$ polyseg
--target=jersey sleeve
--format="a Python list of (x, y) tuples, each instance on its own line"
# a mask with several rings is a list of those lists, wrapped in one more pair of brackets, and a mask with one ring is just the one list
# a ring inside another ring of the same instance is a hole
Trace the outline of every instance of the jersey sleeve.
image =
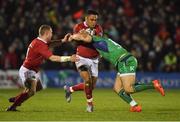
[(42, 46), (38, 49), (40, 54), (45, 58), (47, 59), (54, 54), (52, 54), (52, 51), (50, 51), (47, 45), (43, 45), (45, 46)]

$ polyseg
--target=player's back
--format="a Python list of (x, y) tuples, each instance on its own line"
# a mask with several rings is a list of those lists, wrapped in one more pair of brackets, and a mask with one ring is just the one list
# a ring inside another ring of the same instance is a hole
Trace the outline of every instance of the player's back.
[(116, 64), (118, 60), (119, 59), (129, 54), (129, 52), (120, 45), (109, 38), (96, 36), (93, 36), (93, 45), (103, 58), (104, 58), (109, 61), (113, 64), (116, 65)]
[(37, 38), (33, 40), (28, 47), (25, 60), (24, 59), (23, 66), (31, 70), (33, 70), (37, 72), (39, 70), (40, 66), (43, 62), (43, 60), (48, 58), (48, 57), (52, 55), (52, 53), (53, 52), (49, 51), (47, 43)]
[[(83, 42), (79, 42), (78, 45), (77, 50), (77, 54), (83, 57), (88, 58), (94, 58), (99, 56), (99, 54), (93, 46), (92, 43), (88, 43), (88, 44)], [(102, 36), (102, 32), (103, 34), (101, 26), (97, 24), (94, 28), (89, 28), (85, 22), (81, 22), (83, 23), (76, 24), (74, 28), (74, 33), (77, 33), (83, 29), (87, 31), (90, 35), (98, 35)]]

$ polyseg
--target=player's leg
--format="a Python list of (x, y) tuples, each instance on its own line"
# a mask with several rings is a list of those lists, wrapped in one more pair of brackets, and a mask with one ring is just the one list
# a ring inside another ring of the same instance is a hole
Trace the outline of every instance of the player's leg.
[[(88, 67), (85, 68), (85, 66), (83, 69), (79, 69), (81, 70), (80, 73), (81, 78), (84, 80), (84, 85), (85, 83), (84, 89), (87, 101), (87, 110), (88, 112), (92, 112), (93, 110), (93, 99), (92, 94), (93, 84), (92, 77), (90, 72), (90, 68)], [(81, 66), (80, 68), (82, 68)]]
[(136, 108), (136, 111), (132, 111), (135, 112), (140, 112), (141, 110), (141, 105), (140, 107), (137, 103), (132, 97), (129, 93), (125, 92), (124, 87), (123, 89), (123, 84), (120, 77), (120, 76), (119, 72), (116, 77), (115, 83), (114, 86), (114, 90), (117, 94), (119, 96), (127, 103), (131, 106), (131, 110), (132, 108)]
[[(65, 97), (67, 102), (71, 102), (71, 94), (76, 91), (84, 91), (85, 84), (84, 83), (84, 82), (71, 86), (68, 86), (68, 84), (64, 86), (65, 93)], [(82, 70), (86, 69), (86, 64), (88, 67), (88, 64), (86, 60), (85, 62), (85, 58), (79, 56), (80, 60), (75, 63), (76, 65), (76, 67), (79, 73), (80, 73), (82, 68)], [(85, 65), (85, 69), (84, 67), (80, 68), (82, 65)]]
[[(93, 103), (92, 105), (93, 101), (92, 92), (96, 85), (96, 83), (98, 75), (98, 64), (99, 60), (98, 59), (94, 59), (89, 61), (89, 66), (90, 66), (88, 71), (89, 73), (90, 78), (89, 76), (89, 83), (90, 81), (89, 85), (90, 85), (87, 89), (86, 91), (86, 85), (85, 87), (85, 91), (88, 104), (87, 105), (87, 112), (92, 112), (93, 110)], [(89, 94), (90, 96), (89, 98), (87, 95), (87, 90), (90, 90), (91, 93)]]
[[(23, 93), (28, 91), (30, 89), (24, 88), (24, 91), (18, 94), (17, 96), (9, 98), (9, 100), (8, 98), (9, 102), (15, 102), (15, 100), (23, 94)], [(44, 88), (43, 87), (40, 81), (37, 82), (36, 92), (40, 91)]]
[[(9, 98), (9, 100), (8, 98), (9, 102), (15, 102), (16, 99), (29, 90), (29, 88), (26, 87), (25, 87), (23, 92), (19, 93), (17, 96)], [(41, 83), (39, 78), (40, 76), (40, 74), (38, 73), (36, 73), (36, 77), (38, 80), (36, 90), (36, 92), (41, 91), (43, 88), (42, 83)], [(27, 85), (28, 87), (31, 85), (28, 85), (29, 83), (26, 83)], [(28, 80), (26, 81), (28, 82)]]
[(92, 90), (94, 90), (95, 89), (97, 80), (97, 77), (93, 76), (92, 77), (92, 83), (93, 81)]
[(145, 83), (135, 82), (136, 80), (135, 74), (137, 66), (137, 61), (135, 57), (132, 56), (118, 63), (118, 69), (121, 74), (120, 75), (122, 82), (123, 82), (123, 86), (125, 90), (127, 93), (131, 93), (143, 91), (149, 89), (157, 89), (164, 97), (164, 90), (161, 85), (159, 81), (157, 80), (151, 81), (150, 83), (146, 83), (145, 85)]
[(23, 92), (22, 90), (22, 93), (16, 98), (14, 102), (7, 110), (8, 111), (16, 111), (16, 107), (21, 105), (21, 103), (22, 103), (29, 98), (34, 95), (36, 91), (37, 81), (36, 76), (36, 72), (29, 70), (23, 67), (21, 67), (19, 71), (19, 74), (20, 78), (24, 84), (25, 88)]
[[(17, 98), (14, 102), (7, 110), (8, 111), (16, 111), (16, 107), (19, 106), (25, 101), (35, 94), (36, 90), (37, 81), (33, 79), (27, 79), (26, 82), (25, 87), (27, 87), (27, 89), (23, 91), (19, 97), (17, 97)], [(27, 85), (28, 83), (28, 87)]]
[(89, 71), (89, 67), (86, 65), (81, 65), (83, 66), (79, 66), (78, 69), (79, 72), (82, 79), (83, 79), (84, 83), (82, 83), (72, 86), (68, 87), (66, 84), (64, 87), (66, 95), (65, 95), (67, 102), (70, 102), (71, 100), (71, 95), (73, 92), (82, 90), (87, 91), (84, 89), (88, 87), (86, 87), (86, 82), (88, 84), (92, 84), (92, 82), (91, 75)]
[(158, 80), (149, 81), (151, 82), (149, 83), (145, 83), (135, 82), (135, 78), (136, 80), (135, 76), (132, 75), (132, 76), (127, 77), (129, 78), (125, 77), (121, 77), (122, 80), (124, 85), (124, 89), (125, 89), (127, 93), (132, 93), (139, 92), (149, 89), (155, 89), (163, 96), (165, 95), (164, 90), (162, 87), (162, 86)]

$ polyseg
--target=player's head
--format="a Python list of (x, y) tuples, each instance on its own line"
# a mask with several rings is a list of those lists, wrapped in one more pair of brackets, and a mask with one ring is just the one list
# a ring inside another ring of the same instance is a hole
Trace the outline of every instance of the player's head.
[(52, 30), (51, 26), (47, 25), (41, 25), (39, 29), (39, 37), (43, 38), (44, 39), (48, 42), (51, 40), (52, 36)]
[(86, 23), (90, 28), (94, 28), (97, 23), (98, 16), (99, 16), (98, 12), (97, 12), (93, 10), (88, 10), (86, 15), (85, 18)]

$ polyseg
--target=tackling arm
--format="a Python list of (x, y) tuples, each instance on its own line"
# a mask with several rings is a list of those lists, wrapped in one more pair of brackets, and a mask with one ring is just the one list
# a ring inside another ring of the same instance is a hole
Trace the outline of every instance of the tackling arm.
[(52, 40), (49, 44), (50, 49), (51, 48), (59, 46), (63, 43), (62, 42), (61, 40)]
[(72, 35), (69, 37), (69, 41), (75, 40), (76, 41), (81, 41), (89, 43), (92, 42), (92, 38), (89, 34), (85, 33), (84, 33), (80, 32), (82, 33), (77, 33)]
[(65, 35), (63, 39), (57, 40), (52, 40), (49, 45), (50, 48), (54, 47), (59, 46), (63, 43), (67, 41), (68, 41), (68, 39), (71, 34), (69, 33)]
[(55, 62), (68, 62), (69, 61), (74, 62), (78, 60), (76, 56), (77, 55), (67, 56), (63, 56), (53, 55), (49, 57), (49, 60)]

